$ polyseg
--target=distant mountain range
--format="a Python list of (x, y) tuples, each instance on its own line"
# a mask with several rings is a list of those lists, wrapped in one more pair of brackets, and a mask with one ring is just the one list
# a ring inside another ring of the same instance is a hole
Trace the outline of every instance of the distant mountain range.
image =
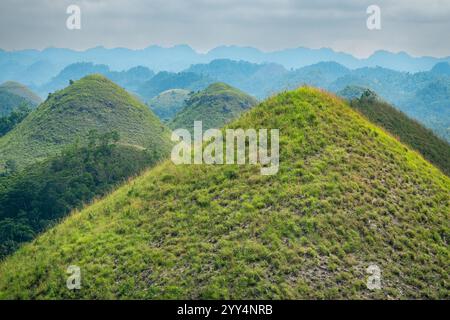
[(140, 65), (156, 71), (166, 71), (179, 72), (189, 67), (193, 64), (208, 63), (216, 59), (223, 59), (242, 60), (254, 63), (275, 63), (281, 65), (287, 69), (295, 69), (320, 62), (327, 61), (337, 62), (348, 68), (374, 67), (378, 66), (398, 71), (415, 72), (430, 70), (437, 62), (450, 62), (450, 57), (437, 58), (433, 57), (414, 57), (404, 52), (394, 53), (386, 51), (377, 51), (368, 58), (360, 59), (346, 53), (338, 52), (328, 48), (314, 49), (300, 47), (270, 52), (264, 52), (253, 47), (223, 46), (215, 48), (206, 53), (200, 53), (185, 44), (167, 48), (154, 45), (143, 49), (111, 48), (97, 47), (82, 51), (59, 48), (48, 48), (41, 51), (36, 50), (5, 51), (0, 49), (0, 82), (8, 80), (15, 80), (27, 84), (41, 85), (46, 82), (59, 71), (70, 64), (78, 62), (91, 62), (97, 64), (106, 64), (113, 70), (124, 70)]
[[(294, 89), (302, 85), (316, 86), (334, 92), (338, 92), (349, 86), (358, 86), (370, 89), (376, 92), (384, 99), (415, 119), (420, 121), (439, 135), (450, 142), (450, 65), (446, 62), (439, 62), (428, 71), (412, 73), (398, 71), (380, 67), (366, 67), (355, 69), (348, 68), (336, 62), (321, 62), (293, 70), (288, 70), (281, 65), (273, 63), (264, 63), (258, 64), (245, 61), (237, 61), (226, 59), (217, 59), (208, 63), (196, 64), (178, 73), (166, 71), (155, 73), (146, 67), (139, 66), (123, 71), (111, 71), (109, 66), (103, 64), (83, 63), (77, 63), (67, 66), (47, 83), (39, 87), (33, 87), (44, 99), (48, 93), (65, 87), (71, 80), (75, 80), (92, 73), (100, 73), (137, 95), (147, 103), (166, 90), (180, 89), (194, 91), (202, 90), (214, 82), (224, 82), (245, 92), (259, 99), (263, 99), (284, 90)], [(158, 107), (153, 102), (153, 107)]]
[[(71, 80), (76, 80), (93, 73), (101, 74), (138, 96), (147, 103), (166, 90), (179, 89), (194, 91), (202, 90), (214, 82), (224, 82), (260, 99), (304, 84), (323, 88), (333, 92), (338, 92), (348, 86), (359, 86), (373, 90), (384, 99), (415, 119), (420, 121), (439, 135), (450, 141), (450, 69), (449, 58), (440, 59), (428, 57), (414, 58), (404, 53), (394, 54), (387, 52), (377, 52), (367, 59), (357, 59), (352, 56), (326, 49), (316, 50), (301, 48), (265, 53), (253, 48), (232, 47), (219, 47), (205, 54), (199, 54), (187, 46), (177, 46), (170, 48), (163, 48), (154, 46), (141, 50), (96, 48), (80, 52), (64, 49), (28, 50), (12, 52), (0, 51), (0, 78), (11, 79), (22, 78), (22, 82), (45, 99), (49, 93), (67, 86)], [(63, 68), (40, 84), (32, 82), (37, 78), (32, 73), (40, 70), (44, 74), (50, 75), (47, 71), (54, 71), (59, 68)], [(413, 73), (399, 70), (417, 71), (426, 70)], [(114, 69), (128, 68), (121, 71), (114, 71)], [(49, 64), (59, 67), (53, 69)], [(67, 65), (70, 61), (79, 61)], [(158, 71), (162, 69), (170, 71)]]

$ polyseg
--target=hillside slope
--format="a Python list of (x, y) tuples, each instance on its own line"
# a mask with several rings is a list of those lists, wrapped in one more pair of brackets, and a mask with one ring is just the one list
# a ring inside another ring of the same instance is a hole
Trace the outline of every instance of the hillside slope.
[[(274, 176), (261, 176), (258, 166), (244, 165), (240, 166), (174, 165), (168, 161), (146, 173), (97, 203), (73, 214), (62, 223), (20, 250), (0, 265), (0, 298), (308, 298), (449, 298), (448, 251), (450, 179), (415, 153), (370, 123), (340, 100), (326, 93), (311, 88), (302, 88), (269, 99), (245, 114), (230, 126), (234, 128), (280, 128), (280, 171)], [(66, 289), (67, 269), (70, 265), (80, 266), (82, 274), (82, 289), (75, 291)], [(372, 291), (366, 288), (367, 277), (366, 268), (374, 263), (381, 269), (382, 289)]]
[(115, 131), (120, 135), (121, 143), (129, 144), (149, 148), (154, 152), (161, 154), (169, 152), (169, 131), (148, 108), (117, 85), (100, 75), (91, 75), (75, 82), (64, 89), (54, 93), (13, 130), (0, 139), (0, 167), (8, 160), (13, 160), (21, 167), (46, 158), (59, 152), (66, 146), (78, 140), (86, 141), (90, 130), (95, 130), (100, 134)]
[(213, 83), (204, 90), (192, 95), (185, 103), (185, 107), (175, 116), (173, 120), (168, 123), (168, 126), (173, 129), (184, 128), (193, 131), (194, 121), (202, 121), (204, 130), (211, 128), (220, 128), (230, 121), (237, 118), (240, 114), (257, 104), (257, 100), (249, 95), (224, 83)]
[(171, 89), (163, 92), (148, 101), (148, 104), (151, 109), (160, 119), (165, 121), (170, 120), (184, 107), (186, 101), (189, 97), (190, 90), (178, 89)]
[(8, 81), (0, 85), (0, 117), (8, 116), (11, 112), (21, 106), (25, 105), (30, 107), (34, 107), (39, 104), (41, 100), (38, 96), (25, 86), (19, 83), (11, 81)]
[(385, 129), (395, 137), (408, 146), (419, 152), (429, 161), (438, 167), (448, 176), (450, 176), (450, 145), (444, 140), (436, 136), (431, 130), (426, 128), (418, 122), (410, 118), (405, 114), (384, 101), (380, 98), (372, 90), (359, 87), (347, 87), (337, 94), (350, 99), (350, 106), (358, 111), (368, 118), (373, 123)]

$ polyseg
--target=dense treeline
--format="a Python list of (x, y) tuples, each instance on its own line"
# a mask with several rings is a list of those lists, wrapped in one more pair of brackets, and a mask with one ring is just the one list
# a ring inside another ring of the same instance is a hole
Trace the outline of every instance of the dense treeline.
[(372, 122), (384, 128), (402, 142), (419, 152), (429, 161), (438, 167), (448, 176), (450, 176), (450, 145), (445, 141), (436, 136), (432, 131), (426, 128), (415, 120), (411, 119), (402, 112), (396, 109), (389, 104), (379, 99), (373, 91), (369, 90), (365, 90), (359, 98), (351, 99), (350, 106), (357, 110), (363, 114)]
[(4, 135), (10, 131), (16, 126), (31, 112), (31, 107), (30, 109), (28, 105), (24, 104), (17, 108), (12, 111), (8, 116), (0, 117), (0, 137)]
[(160, 160), (156, 153), (118, 144), (119, 136), (114, 132), (101, 135), (92, 130), (89, 135), (89, 142), (86, 146), (73, 145), (63, 151), (61, 155), (27, 168), (19, 172), (10, 171), (8, 175), (0, 176), (0, 258), (16, 250), (21, 243), (32, 240), (36, 235), (54, 224), (72, 210), (112, 190), (115, 186), (129, 177), (137, 174), (144, 168)]

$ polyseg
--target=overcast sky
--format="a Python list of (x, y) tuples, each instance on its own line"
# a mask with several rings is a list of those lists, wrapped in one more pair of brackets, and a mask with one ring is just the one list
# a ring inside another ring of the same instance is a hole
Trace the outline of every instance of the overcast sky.
[[(313, 48), (328, 47), (353, 54), (359, 57), (366, 57), (376, 50), (405, 51), (413, 55), (450, 56), (450, 0), (318, 0), (314, 1), (294, 0), (83, 0), (0, 0), (0, 48), (10, 50), (31, 48), (40, 49), (51, 46), (78, 49), (84, 49), (97, 46), (114, 47), (143, 48), (153, 44), (168, 46), (179, 44), (187, 44), (202, 52), (220, 45), (236, 45), (253, 46), (267, 51), (300, 46)], [(72, 3), (81, 7), (81, 30), (67, 30), (66, 25), (66, 7)], [(366, 26), (366, 9), (371, 4), (377, 4), (381, 9), (381, 30), (369, 31)]]

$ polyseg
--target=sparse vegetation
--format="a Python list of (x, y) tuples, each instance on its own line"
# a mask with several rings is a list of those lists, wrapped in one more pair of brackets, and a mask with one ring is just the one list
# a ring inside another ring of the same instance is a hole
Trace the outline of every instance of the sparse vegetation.
[(149, 151), (116, 144), (119, 138), (118, 134), (114, 132), (98, 135), (94, 130), (89, 133), (89, 144), (84, 146), (76, 144), (70, 146), (59, 155), (21, 171), (9, 170), (10, 174), (0, 178), (0, 259), (13, 252), (19, 247), (22, 242), (31, 240), (38, 234), (50, 226), (54, 225), (62, 218), (73, 209), (79, 208), (84, 204), (107, 193), (120, 183), (160, 160), (157, 156)]

